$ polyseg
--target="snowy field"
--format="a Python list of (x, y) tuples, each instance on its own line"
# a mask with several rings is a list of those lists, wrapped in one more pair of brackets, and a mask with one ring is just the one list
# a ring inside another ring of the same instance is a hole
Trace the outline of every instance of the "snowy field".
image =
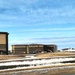
[[(69, 65), (69, 64), (74, 64), (75, 65), (75, 58), (74, 57), (72, 58), (70, 57), (70, 58), (50, 58), (50, 59), (48, 58), (48, 59), (47, 58), (44, 58), (44, 59), (35, 59), (33, 58), (33, 59), (32, 58), (27, 59), (27, 58), (23, 58), (23, 59), (11, 59), (7, 61), (0, 60), (0, 71), (5, 70), (6, 71), (7, 70), (29, 69), (29, 68), (45, 67), (45, 66), (60, 66), (60, 65)], [(73, 62), (72, 62), (73, 61)], [(72, 63), (71, 62), (72, 62)]]

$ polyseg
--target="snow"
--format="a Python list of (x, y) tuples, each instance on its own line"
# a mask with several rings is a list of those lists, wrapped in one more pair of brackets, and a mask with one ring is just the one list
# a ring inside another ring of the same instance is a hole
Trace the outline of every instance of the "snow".
[(60, 63), (66, 61), (74, 61), (75, 59), (75, 58), (55, 58), (53, 59), (44, 59), (38, 60), (40, 59), (34, 60), (36, 59), (30, 60), (18, 61), (13, 61), (0, 63), (0, 66), (10, 66), (17, 65), (15, 66), (20, 65), (31, 65), (29, 66), (36, 65), (52, 65), (54, 62), (54, 66), (56, 63)]

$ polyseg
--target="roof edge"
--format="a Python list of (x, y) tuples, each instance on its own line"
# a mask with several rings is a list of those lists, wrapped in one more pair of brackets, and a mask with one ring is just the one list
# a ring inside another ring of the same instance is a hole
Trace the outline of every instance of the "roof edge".
[(0, 34), (10, 34), (7, 32), (0, 32)]

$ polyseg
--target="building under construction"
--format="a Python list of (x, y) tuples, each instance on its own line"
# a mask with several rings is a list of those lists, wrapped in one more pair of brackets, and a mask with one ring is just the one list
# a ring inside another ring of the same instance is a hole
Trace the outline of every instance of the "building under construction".
[(23, 44), (25, 45), (20, 44), (18, 45), (12, 45), (11, 48), (13, 54), (34, 54), (44, 52), (56, 52), (57, 50), (57, 46), (55, 45), (50, 45), (38, 44)]
[(0, 32), (0, 54), (8, 54), (8, 33), (6, 32)]

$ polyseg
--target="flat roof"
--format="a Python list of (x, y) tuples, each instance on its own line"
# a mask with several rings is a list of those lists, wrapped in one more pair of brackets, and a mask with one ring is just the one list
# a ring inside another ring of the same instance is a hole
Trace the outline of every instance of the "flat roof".
[(43, 45), (48, 46), (58, 46), (54, 44), (15, 44), (10, 46), (29, 46), (38, 45), (42, 45), (45, 46)]
[(0, 34), (10, 34), (7, 32), (0, 32)]

